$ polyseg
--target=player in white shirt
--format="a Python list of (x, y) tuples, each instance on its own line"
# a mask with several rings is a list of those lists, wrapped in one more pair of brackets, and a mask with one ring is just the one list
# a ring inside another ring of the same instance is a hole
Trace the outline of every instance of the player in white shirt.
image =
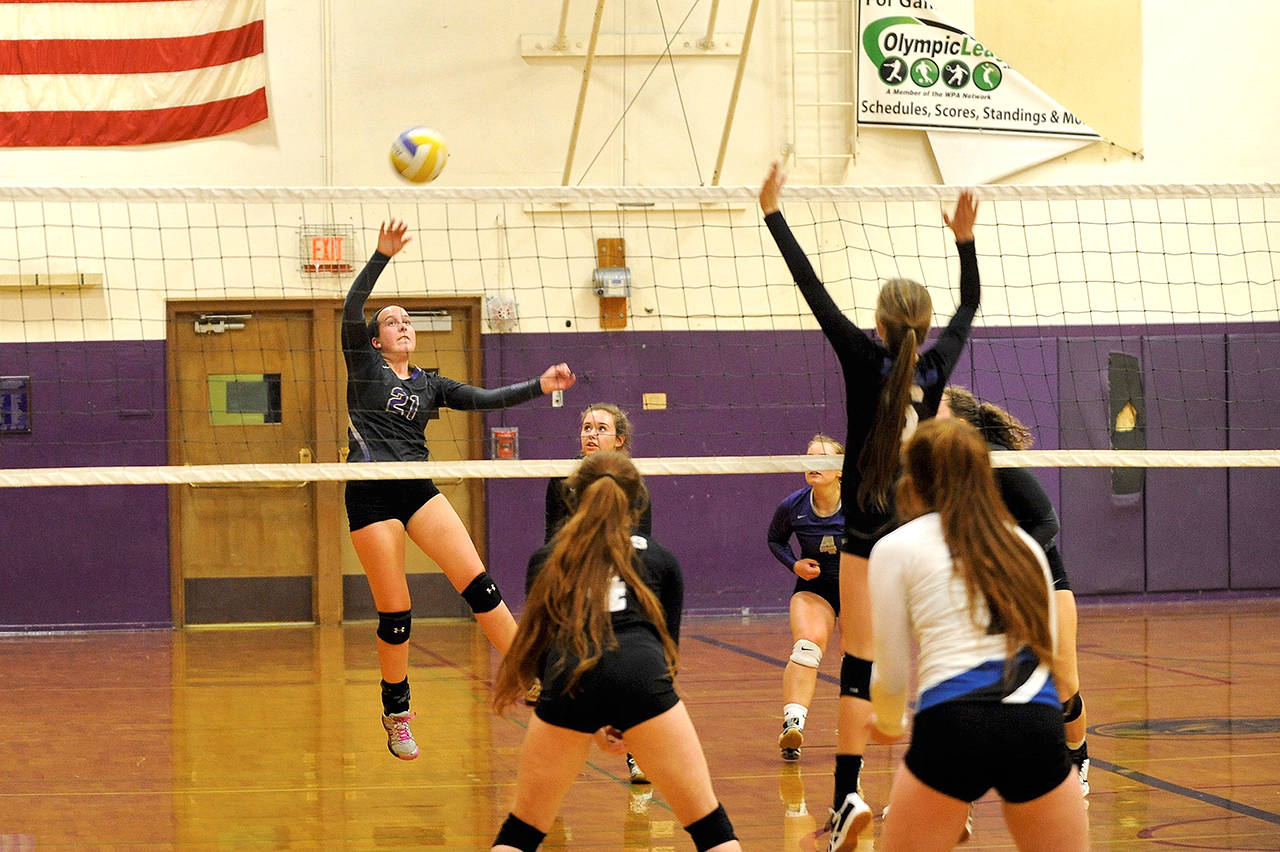
[(898, 486), (896, 506), (905, 523), (873, 547), (869, 568), (875, 653), (871, 684), (874, 741), (895, 743), (906, 735), (908, 694), (913, 642), (917, 647), (918, 689), (909, 749), (896, 772), (879, 851), (951, 849), (963, 833), (969, 805), (994, 787), (1003, 800), (1005, 821), (1019, 849), (1070, 852), (1088, 849), (1087, 819), (1066, 747), (1061, 708), (1052, 675), (1055, 621), (1052, 582), (1044, 553), (1030, 536), (1018, 529), (996, 490), (986, 443), (976, 428), (956, 419), (923, 422), (904, 450), (904, 474)]

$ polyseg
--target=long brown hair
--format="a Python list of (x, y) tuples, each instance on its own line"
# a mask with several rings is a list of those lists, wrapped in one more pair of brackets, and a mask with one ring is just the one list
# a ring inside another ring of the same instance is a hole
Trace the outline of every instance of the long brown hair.
[(887, 509), (899, 465), (899, 456), (919, 348), (924, 341), (932, 321), (932, 302), (927, 290), (920, 283), (907, 279), (896, 278), (886, 281), (879, 291), (875, 320), (885, 336), (885, 342), (893, 358), (893, 366), (877, 400), (870, 430), (860, 451), (857, 464), (861, 476), (857, 497), (860, 508)]
[(1024, 540), (1015, 533), (1015, 525), (996, 488), (986, 443), (976, 428), (959, 419), (930, 420), (923, 423), (908, 442), (903, 453), (904, 474), (898, 485), (900, 510), (911, 507), (918, 513), (937, 510), (955, 569), (966, 585), (971, 614), (975, 613), (978, 599), (985, 600), (990, 616), (990, 628), (1005, 634), (1009, 661), (1022, 646), (1029, 646), (1043, 664), (1053, 664), (1053, 640), (1049, 623), (1049, 592), (1041, 564)]
[(1008, 411), (992, 403), (980, 400), (966, 388), (956, 385), (948, 385), (944, 391), (944, 398), (953, 415), (976, 427), (986, 441), (1013, 450), (1028, 450), (1035, 442), (1029, 429)]
[(609, 611), (608, 595), (615, 577), (619, 577), (659, 633), (671, 671), (675, 670), (676, 646), (667, 632), (664, 614), (658, 599), (639, 574), (630, 532), (649, 499), (644, 483), (631, 460), (623, 452), (603, 450), (586, 457), (568, 479), (566, 493), (573, 513), (552, 539), (550, 553), (532, 586), (513, 643), (500, 665), (494, 687), (493, 707), (501, 713), (539, 677), (539, 664), (545, 652), (552, 647), (579, 660), (567, 679), (566, 689), (572, 690), (584, 673), (593, 667), (605, 651), (618, 647)]

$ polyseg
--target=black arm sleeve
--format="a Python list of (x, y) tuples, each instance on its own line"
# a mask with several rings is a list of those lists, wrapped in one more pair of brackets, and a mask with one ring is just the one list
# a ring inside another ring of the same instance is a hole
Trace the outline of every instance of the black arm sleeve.
[(364, 305), (381, 273), (391, 258), (375, 250), (352, 284), (344, 300), (341, 333), (344, 352), (353, 353), (368, 351), (377, 355), (368, 338), (366, 322), (363, 312)]
[(789, 519), (790, 514), (785, 502), (776, 509), (768, 530), (768, 542), (769, 548), (775, 558), (790, 572), (794, 572), (794, 565), (797, 560), (789, 541), (792, 531)]
[(847, 318), (831, 298), (799, 245), (780, 211), (776, 211), (765, 216), (766, 224), (786, 262), (796, 284), (827, 338), (842, 359), (847, 352), (870, 351), (874, 346), (866, 334)]
[(565, 479), (561, 477), (555, 477), (548, 480), (545, 498), (545, 516), (544, 543), (549, 542), (555, 532), (565, 520), (568, 514), (567, 506), (563, 494)]
[(449, 379), (441, 378), (441, 389), (443, 404), (447, 407), (457, 410), (490, 410), (504, 408), (531, 400), (542, 395), (540, 379), (536, 378), (523, 382), (493, 389), (487, 389), (468, 385)]
[(661, 576), (659, 582), (659, 587), (656, 591), (663, 610), (668, 633), (678, 646), (680, 636), (684, 590), (682, 573), (673, 554), (663, 549), (661, 553)]
[(530, 556), (526, 570), (525, 593), (527, 598), (534, 582), (541, 570), (550, 554), (551, 550), (547, 545), (537, 550)]
[(1059, 521), (1048, 495), (1039, 480), (1026, 468), (996, 468), (996, 477), (1002, 498), (1017, 524), (1034, 539), (1044, 550), (1059, 532)]
[(974, 240), (956, 243), (961, 265), (960, 290), (960, 301), (955, 314), (940, 336), (932, 349), (942, 361), (948, 374), (958, 359), (971, 330), (972, 323), (980, 303), (980, 281)]

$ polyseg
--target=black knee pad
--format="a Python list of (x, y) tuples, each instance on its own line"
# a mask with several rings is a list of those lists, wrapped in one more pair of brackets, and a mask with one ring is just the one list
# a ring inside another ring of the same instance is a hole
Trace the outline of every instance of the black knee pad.
[(511, 846), (524, 852), (535, 852), (545, 837), (545, 833), (526, 823), (510, 812), (494, 840), (493, 846), (502, 845)]
[(684, 827), (693, 841), (698, 852), (704, 852), (726, 842), (737, 839), (730, 821), (722, 805), (718, 805), (716, 809), (691, 824)]
[(379, 621), (377, 631), (377, 637), (388, 644), (396, 645), (408, 642), (411, 632), (411, 610), (395, 612), (378, 612)]
[(1072, 697), (1062, 704), (1063, 716), (1064, 724), (1072, 722), (1079, 718), (1083, 711), (1083, 702), (1078, 691)]
[(872, 661), (856, 657), (845, 653), (842, 657), (840, 677), (840, 696), (848, 696), (870, 701), (869, 689), (872, 666)]
[(461, 594), (474, 613), (479, 614), (488, 612), (498, 607), (504, 601), (496, 584), (487, 572), (482, 572), (471, 581)]

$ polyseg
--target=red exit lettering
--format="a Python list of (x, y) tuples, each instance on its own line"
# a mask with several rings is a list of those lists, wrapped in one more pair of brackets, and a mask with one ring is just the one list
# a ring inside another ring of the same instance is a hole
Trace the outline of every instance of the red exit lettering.
[(343, 248), (344, 236), (316, 236), (311, 238), (311, 259), (315, 262), (335, 262), (343, 260)]

